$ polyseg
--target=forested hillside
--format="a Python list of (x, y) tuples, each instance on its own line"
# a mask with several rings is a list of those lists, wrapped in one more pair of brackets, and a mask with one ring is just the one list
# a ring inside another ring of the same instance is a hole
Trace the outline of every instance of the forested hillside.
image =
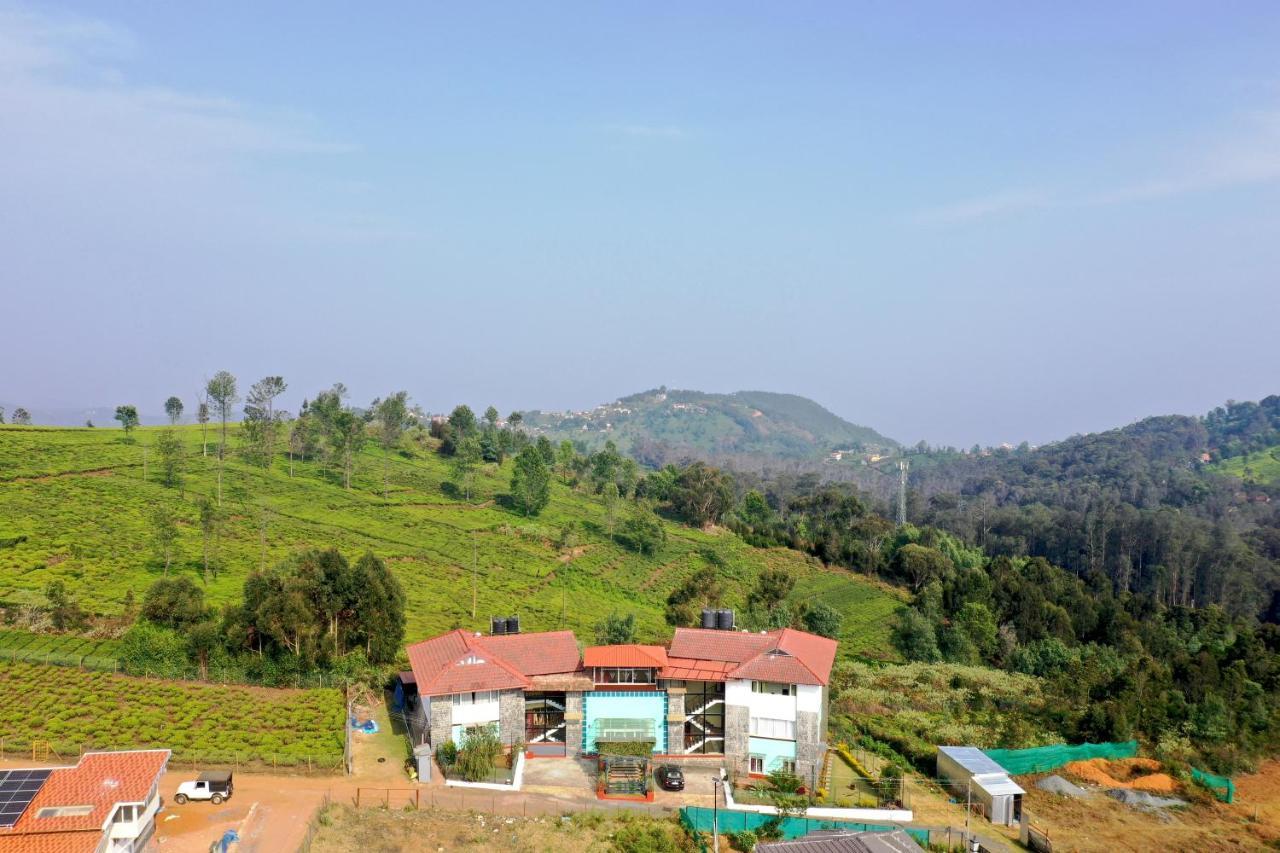
[(819, 463), (835, 450), (874, 451), (897, 447), (896, 443), (870, 428), (849, 423), (809, 399), (795, 395), (756, 391), (719, 394), (661, 388), (627, 396), (585, 412), (523, 412), (524, 421), (536, 434), (544, 434), (555, 441), (569, 439), (592, 451), (608, 441), (646, 464), (658, 466), (694, 458), (743, 469), (773, 468), (791, 463)]

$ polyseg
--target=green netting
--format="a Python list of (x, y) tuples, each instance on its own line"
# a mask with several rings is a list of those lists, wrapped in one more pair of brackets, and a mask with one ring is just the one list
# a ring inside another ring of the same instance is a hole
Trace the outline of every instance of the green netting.
[(1233, 802), (1234, 798), (1235, 787), (1230, 778), (1220, 776), (1193, 768), (1190, 772), (1194, 780), (1209, 788), (1217, 798), (1229, 804)]
[(1097, 758), (1115, 760), (1136, 756), (1138, 746), (1136, 741), (1111, 743), (1086, 743), (1075, 745), (1062, 744), (1017, 750), (1001, 749), (984, 750), (985, 754), (1001, 766), (1012, 775), (1047, 772), (1060, 767), (1069, 762)]
[[(836, 829), (859, 832), (866, 831), (889, 831), (903, 827), (844, 821), (798, 817), (783, 818), (781, 829), (785, 840), (804, 836), (814, 831)], [(720, 809), (718, 813), (718, 827), (721, 834), (733, 833), (756, 829), (771, 820), (772, 816), (758, 813)], [(683, 824), (692, 831), (712, 833), (715, 817), (714, 809), (703, 807), (683, 807), (680, 811), (680, 817)], [(927, 829), (903, 828), (921, 845), (928, 846), (929, 834)]]

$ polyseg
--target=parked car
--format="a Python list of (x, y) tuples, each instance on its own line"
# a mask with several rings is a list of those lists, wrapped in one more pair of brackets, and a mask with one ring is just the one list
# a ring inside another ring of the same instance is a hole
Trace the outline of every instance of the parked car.
[(234, 789), (232, 772), (228, 770), (218, 770), (201, 772), (196, 780), (181, 782), (174, 797), (176, 804), (184, 804), (191, 800), (207, 800), (217, 805), (231, 798)]
[(657, 780), (661, 788), (670, 791), (680, 791), (684, 789), (685, 783), (683, 772), (679, 767), (672, 765), (663, 765), (658, 768), (656, 775)]

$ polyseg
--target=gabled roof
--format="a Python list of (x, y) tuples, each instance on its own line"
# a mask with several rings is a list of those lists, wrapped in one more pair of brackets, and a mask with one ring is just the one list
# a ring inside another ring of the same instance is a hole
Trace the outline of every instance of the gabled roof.
[(666, 649), (661, 646), (629, 644), (587, 647), (583, 653), (583, 667), (663, 668), (667, 663), (668, 659)]
[[(739, 664), (725, 672), (724, 677), (816, 685), (828, 685), (837, 647), (836, 641), (816, 635), (787, 628), (760, 633), (691, 628), (677, 628), (670, 649), (670, 657), (701, 662), (717, 661)], [(663, 678), (693, 678), (676, 674), (663, 673)]]
[[(75, 853), (96, 848), (106, 824), (119, 803), (144, 803), (166, 767), (171, 753), (166, 749), (84, 753), (76, 766), (54, 768), (13, 827), (0, 827), (0, 851), (18, 850), (54, 853)], [(90, 806), (86, 814), (61, 817), (39, 817), (39, 810), (59, 806)]]
[(531, 676), (578, 671), (578, 648), (572, 632), (565, 631), (485, 637), (460, 629), (408, 646), (407, 652), (419, 694), (424, 696), (529, 687)]
[(722, 682), (726, 680), (727, 673), (736, 668), (737, 664), (733, 662), (721, 661), (711, 661), (687, 658), (678, 658), (668, 656), (668, 665), (661, 670), (660, 677), (669, 680), (681, 680)]

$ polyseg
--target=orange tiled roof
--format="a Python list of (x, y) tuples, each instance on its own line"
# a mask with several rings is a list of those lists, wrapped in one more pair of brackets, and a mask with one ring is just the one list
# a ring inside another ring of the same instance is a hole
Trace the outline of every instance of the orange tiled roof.
[(419, 694), (426, 696), (475, 691), (530, 687), (530, 676), (574, 672), (579, 669), (577, 644), (572, 632), (567, 631), (485, 637), (460, 629), (408, 646), (407, 652)]
[(671, 680), (686, 680), (722, 682), (726, 680), (727, 673), (737, 667), (737, 663), (722, 661), (713, 661), (685, 658), (668, 657), (668, 664), (661, 670), (660, 678)]
[(583, 652), (583, 667), (662, 668), (668, 663), (666, 649), (661, 646), (628, 644), (588, 647)]
[[(144, 803), (166, 767), (171, 753), (167, 750), (135, 750), (131, 751), (85, 753), (75, 766), (54, 768), (14, 827), (0, 827), (0, 851), (21, 850), (55, 853), (75, 853), (83, 849), (93, 850), (101, 838), (102, 829), (119, 803)], [(41, 809), (55, 806), (93, 806), (88, 815), (42, 818), (37, 815)]]
[[(792, 629), (780, 629), (764, 633), (756, 633), (690, 628), (677, 628), (670, 649), (670, 656), (703, 662), (716, 661), (738, 664), (725, 672), (725, 678), (744, 678), (802, 684), (825, 685), (829, 682), (837, 645), (836, 641)], [(662, 677), (696, 680), (691, 676), (667, 675)]]

